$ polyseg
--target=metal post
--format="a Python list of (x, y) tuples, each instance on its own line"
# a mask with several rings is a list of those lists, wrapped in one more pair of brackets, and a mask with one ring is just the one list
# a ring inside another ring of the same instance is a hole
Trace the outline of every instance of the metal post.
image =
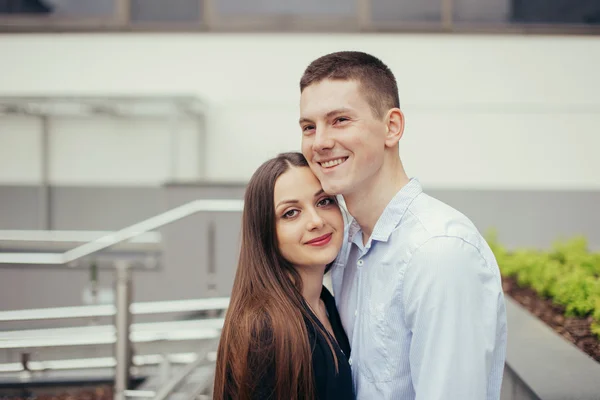
[(41, 115), (41, 130), (40, 153), (40, 171), (41, 175), (39, 199), (39, 213), (40, 229), (45, 230), (52, 230), (52, 214), (50, 185), (49, 181), (50, 165), (50, 146), (49, 142), (50, 138), (50, 125), (49, 116), (45, 115)]
[(207, 275), (207, 281), (208, 285), (207, 290), (208, 295), (212, 297), (216, 295), (217, 291), (216, 278), (216, 230), (215, 221), (211, 218), (208, 223), (207, 228), (207, 243), (208, 247), (207, 252), (208, 256)]
[(116, 361), (115, 377), (114, 400), (125, 400), (125, 392), (129, 387), (132, 359), (131, 344), (129, 334), (130, 330), (131, 316), (130, 310), (132, 289), (131, 272), (127, 261), (118, 261), (116, 264), (116, 283), (115, 287), (116, 299), (116, 313), (115, 317), (116, 339), (115, 351)]
[(207, 124), (206, 117), (204, 114), (196, 118), (198, 131), (198, 174), (197, 179), (202, 180), (207, 179), (208, 150), (207, 152)]
[(443, 28), (447, 30), (452, 30), (453, 26), (454, 9), (453, 0), (441, 0), (441, 6), (442, 24)]
[(117, 26), (122, 28), (126, 28), (130, 26), (131, 20), (131, 7), (130, 0), (116, 0), (115, 5), (115, 17)]
[(363, 31), (368, 30), (371, 26), (371, 13), (372, 7), (371, 0), (357, 0), (357, 18), (360, 30)]
[(165, 384), (170, 380), (171, 376), (171, 364), (166, 351), (161, 354), (162, 358), (159, 365), (159, 381), (161, 385)]
[(217, 11), (216, 7), (215, 0), (198, 0), (202, 3), (200, 5), (203, 11), (203, 15), (202, 22), (206, 30), (215, 30), (217, 23)]
[(170, 136), (169, 137), (170, 141), (169, 158), (169, 179), (174, 182), (178, 180), (179, 175), (178, 170), (179, 163), (180, 127), (180, 122), (178, 117), (175, 113), (171, 113), (169, 117)]

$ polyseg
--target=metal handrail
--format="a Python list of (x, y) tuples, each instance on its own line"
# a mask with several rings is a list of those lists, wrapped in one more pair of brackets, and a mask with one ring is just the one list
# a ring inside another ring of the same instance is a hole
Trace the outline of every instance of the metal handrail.
[(243, 208), (243, 200), (220, 199), (214, 200), (202, 200), (193, 201), (167, 211), (163, 213), (127, 227), (116, 232), (109, 234), (60, 254), (50, 253), (0, 253), (0, 266), (8, 264), (41, 265), (53, 265), (58, 266), (67, 265), (79, 259), (90, 255), (164, 226), (199, 212), (241, 212)]
[[(20, 330), (9, 330), (0, 332), (0, 347), (3, 343), (10, 342), (18, 342), (31, 339), (59, 338), (74, 337), (94, 337), (102, 335), (111, 335), (115, 333), (115, 328), (113, 324), (107, 325), (85, 325), (64, 327), (44, 328), (39, 328)], [(174, 333), (176, 338), (181, 331), (192, 331), (196, 329), (221, 329), (224, 322), (224, 318), (220, 317), (211, 318), (193, 319), (166, 321), (132, 323), (130, 328), (131, 334), (170, 333)]]
[(187, 377), (206, 361), (206, 354), (199, 354), (196, 360), (187, 365), (176, 375), (162, 387), (161, 387), (153, 398), (153, 400), (165, 400), (172, 392), (176, 390)]
[[(94, 346), (110, 344), (115, 344), (117, 339), (117, 331), (113, 325), (99, 325), (101, 326), (76, 327), (28, 330), (23, 331), (5, 332), (0, 338), (0, 349), (21, 349), (34, 348), (38, 349), (47, 348), (85, 346)], [(135, 343), (172, 342), (218, 338), (224, 322), (224, 318), (212, 318), (199, 320), (167, 322), (141, 323), (132, 324), (129, 339)]]
[[(113, 304), (47, 308), (0, 311), (0, 322), (21, 321), (28, 321), (52, 319), (91, 318), (104, 317), (110, 317), (116, 315), (116, 308)], [(217, 297), (211, 298), (165, 301), (145, 302), (131, 303), (130, 310), (133, 315), (142, 315), (168, 313), (202, 311), (227, 309), (229, 302), (229, 297)]]
[[(74, 267), (73, 262), (77, 260), (101, 251), (115, 245), (135, 238), (141, 235), (200, 212), (241, 212), (243, 208), (243, 200), (196, 200), (175, 208), (115, 232), (101, 237), (63, 253), (0, 253), (0, 268), (3, 264), (48, 265)], [(131, 311), (131, 292), (132, 286), (130, 266), (127, 261), (120, 261), (115, 264), (116, 290), (115, 334), (108, 337), (83, 338), (77, 345), (105, 343), (115, 344), (115, 354), (116, 358), (114, 396), (115, 400), (125, 400), (125, 393), (129, 388), (132, 355), (130, 339)], [(217, 330), (209, 330), (200, 335), (195, 331), (173, 339), (181, 340), (198, 339), (206, 339), (220, 334)], [(153, 336), (137, 338), (137, 341), (154, 341), (162, 338), (155, 335)], [(44, 343), (34, 343), (40, 345)]]
[[(44, 242), (51, 243), (74, 242), (89, 242), (114, 233), (114, 231), (97, 231), (75, 230), (0, 230), (0, 242), (4, 241), (9, 242)], [(147, 232), (137, 237), (132, 239), (131, 243), (152, 244), (158, 244), (161, 240), (161, 234), (158, 232)]]
[[(64, 370), (81, 369), (108, 368), (114, 368), (117, 360), (113, 357), (93, 357), (91, 358), (67, 359), (36, 361), (29, 361), (27, 365), (30, 371)], [(135, 366), (155, 365), (160, 364), (166, 356), (170, 364), (188, 364), (197, 359), (197, 354), (192, 352), (186, 352), (188, 353), (157, 354), (133, 355), (133, 362)], [(23, 363), (12, 362), (10, 363), (0, 363), (0, 373), (17, 373), (23, 371)]]

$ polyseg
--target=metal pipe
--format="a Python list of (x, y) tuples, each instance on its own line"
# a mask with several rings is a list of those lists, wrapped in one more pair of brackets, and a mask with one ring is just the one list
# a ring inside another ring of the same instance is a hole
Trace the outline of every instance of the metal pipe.
[(218, 21), (218, 14), (215, 0), (198, 0), (202, 3), (200, 5), (203, 11), (202, 14), (202, 22), (205, 27), (205, 29), (209, 30), (213, 30), (216, 26)]
[(198, 212), (204, 211), (207, 212), (240, 212), (243, 208), (243, 200), (215, 200), (203, 199), (201, 200), (196, 200), (158, 215), (136, 224), (130, 226), (112, 234), (89, 243), (83, 245), (64, 253), (64, 262), (68, 263), (77, 259), (83, 257), (112, 246), (113, 245), (138, 236), (143, 233), (153, 230)]
[[(30, 371), (37, 372), (46, 372), (54, 370), (80, 370), (102, 368), (114, 368), (116, 364), (114, 357), (95, 357), (91, 358), (84, 358), (38, 361), (31, 361), (28, 363)], [(154, 366), (159, 365), (162, 359), (163, 355), (157, 354), (148, 354), (146, 355), (138, 355), (134, 357), (136, 366)], [(172, 364), (182, 365), (186, 365), (193, 361), (197, 358), (197, 353), (188, 352), (186, 353), (174, 353), (167, 355)], [(21, 363), (17, 362), (11, 363), (0, 363), (0, 373), (18, 373), (24, 371)]]
[(372, 4), (371, 0), (357, 0), (357, 10), (356, 8), (357, 14), (357, 18), (359, 29), (364, 31), (369, 30), (371, 26), (372, 15)]
[(208, 258), (207, 269), (207, 290), (209, 296), (213, 296), (217, 293), (216, 274), (216, 230), (215, 221), (211, 218), (208, 224), (207, 229), (207, 247), (208, 245), (207, 254)]
[(66, 264), (136, 237), (196, 213), (201, 212), (241, 212), (243, 208), (243, 200), (216, 200), (203, 199), (193, 201), (160, 214), (93, 241), (80, 246), (61, 254), (53, 254), (45, 253), (41, 255), (37, 253), (0, 253), (0, 265), (5, 264), (48, 264), (59, 265)]
[[(110, 317), (116, 315), (116, 308), (112, 305), (104, 305), (64, 307), (0, 311), (0, 322), (19, 321), (28, 321), (50, 319), (58, 319)], [(229, 297), (216, 297), (210, 298), (167, 301), (147, 302), (131, 303), (130, 312), (134, 315), (189, 312), (215, 310), (222, 310), (227, 308), (229, 304)]]
[(116, 0), (116, 4), (114, 17), (118, 26), (124, 28), (130, 25), (131, 21), (131, 7), (130, 0)]
[(200, 366), (206, 362), (206, 353), (199, 353), (195, 361), (191, 362), (169, 381), (161, 387), (154, 398), (154, 400), (164, 400), (177, 389), (186, 378)]
[(169, 125), (170, 129), (169, 142), (169, 155), (168, 153), (169, 166), (168, 179), (174, 182), (178, 181), (179, 175), (179, 161), (180, 131), (180, 122), (178, 116), (174, 113), (169, 115)]
[(128, 390), (126, 391), (125, 392), (125, 396), (129, 398), (151, 398), (155, 396), (157, 394), (153, 391), (145, 390)]
[(49, 117), (45, 115), (41, 116), (40, 149), (40, 174), (39, 211), (39, 225), (41, 230), (52, 230), (52, 224), (51, 196), (49, 182), (50, 158), (50, 146), (49, 142), (50, 128), (50, 124)]
[(116, 283), (115, 287), (117, 311), (115, 319), (116, 339), (115, 354), (116, 360), (115, 377), (114, 400), (126, 400), (125, 393), (129, 387), (132, 360), (131, 343), (129, 336), (131, 317), (130, 309), (132, 288), (131, 273), (128, 263), (125, 261), (120, 261), (116, 263)]
[[(50, 243), (73, 242), (80, 242), (85, 243), (96, 240), (100, 237), (105, 237), (115, 232), (111, 231), (94, 231), (72, 230), (20, 230), (0, 230), (0, 241), (29, 242), (45, 242)], [(135, 238), (132, 238), (129, 242), (133, 243), (152, 244), (160, 244), (162, 236), (160, 232), (153, 231), (142, 234)]]
[(198, 174), (197, 179), (202, 180), (206, 179), (207, 175), (208, 158), (207, 143), (207, 121), (205, 115), (201, 115), (196, 117), (197, 126), (198, 142), (198, 170), (197, 168)]
[(450, 31), (453, 27), (454, 11), (454, 7), (453, 0), (441, 0), (441, 8), (442, 24), (443, 28)]

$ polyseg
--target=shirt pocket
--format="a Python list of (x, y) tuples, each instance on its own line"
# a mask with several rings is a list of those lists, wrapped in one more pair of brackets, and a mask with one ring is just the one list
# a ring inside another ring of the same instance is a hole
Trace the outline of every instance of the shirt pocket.
[(364, 310), (363, 320), (359, 322), (361, 342), (358, 353), (359, 372), (371, 383), (379, 383), (391, 381), (392, 375), (392, 361), (390, 351), (392, 346), (390, 329), (386, 320), (386, 311), (388, 304), (369, 299)]

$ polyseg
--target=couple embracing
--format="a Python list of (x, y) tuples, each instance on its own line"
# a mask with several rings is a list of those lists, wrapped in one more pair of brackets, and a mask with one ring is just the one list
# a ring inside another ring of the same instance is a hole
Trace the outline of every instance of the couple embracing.
[[(252, 399), (499, 400), (505, 358), (507, 327), (500, 273), (492, 251), (471, 221), (460, 212), (424, 193), (418, 180), (407, 176), (400, 158), (398, 145), (404, 131), (405, 117), (400, 109), (396, 79), (388, 67), (378, 58), (362, 52), (338, 52), (318, 58), (307, 67), (301, 79), (300, 121), (302, 153), (283, 153), (260, 166), (247, 185), (242, 221), (241, 251), (230, 302), (219, 345), (213, 399)], [(333, 295), (323, 284), (324, 273), (331, 273)]]

